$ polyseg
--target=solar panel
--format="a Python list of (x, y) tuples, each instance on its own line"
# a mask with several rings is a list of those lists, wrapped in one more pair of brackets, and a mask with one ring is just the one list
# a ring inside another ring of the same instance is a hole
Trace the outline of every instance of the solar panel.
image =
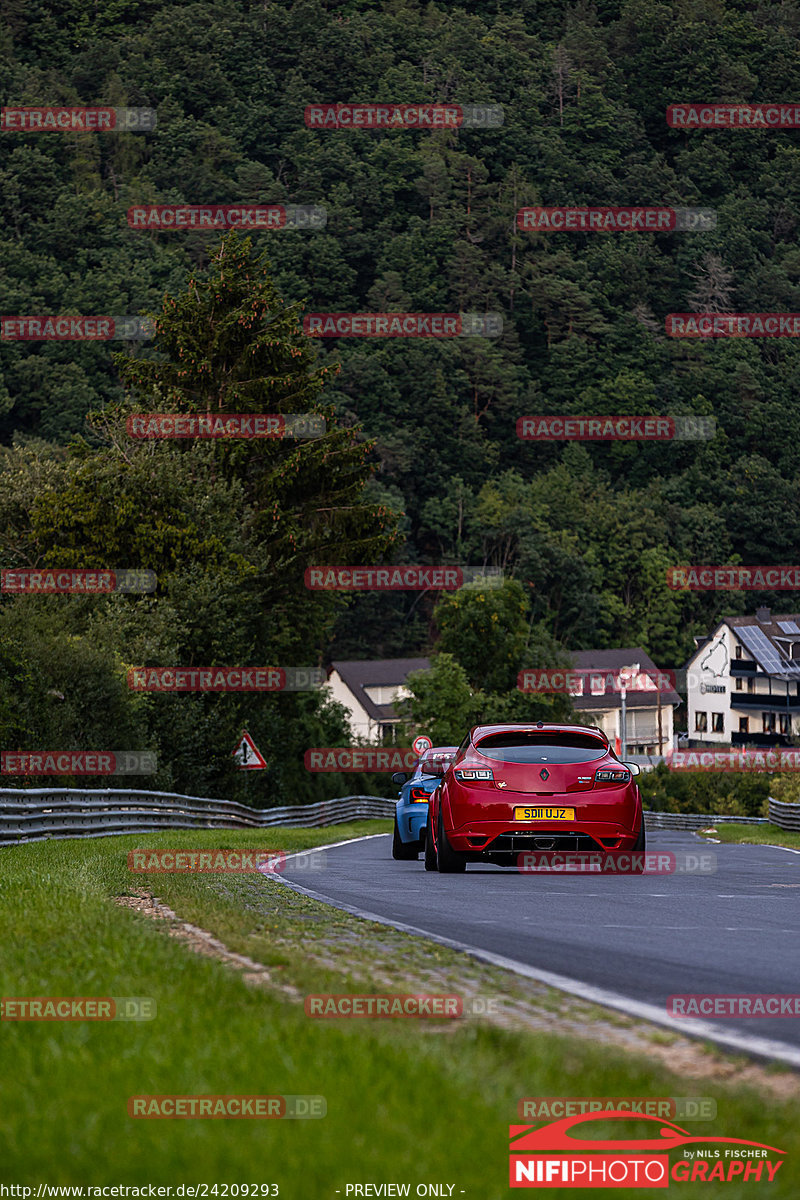
[(779, 628), (785, 633), (790, 634), (800, 634), (800, 627), (793, 621), (779, 621), (778, 624)]
[(756, 661), (770, 674), (783, 672), (785, 665), (775, 647), (760, 628), (749, 626), (738, 627), (736, 632)]
[(742, 626), (736, 628), (736, 634), (741, 640), (752, 655), (768, 674), (779, 675), (800, 676), (800, 667), (781, 657), (777, 649), (761, 629), (753, 626)]

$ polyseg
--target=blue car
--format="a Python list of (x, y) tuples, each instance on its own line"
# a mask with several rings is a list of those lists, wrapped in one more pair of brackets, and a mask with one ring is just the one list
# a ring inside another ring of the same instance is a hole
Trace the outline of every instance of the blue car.
[(394, 784), (402, 785), (395, 813), (392, 848), (392, 857), (397, 860), (416, 860), (424, 845), (429, 796), (437, 788), (458, 747), (433, 747), (425, 752), (417, 762), (413, 774), (409, 777), (405, 772), (396, 772), (390, 778)]

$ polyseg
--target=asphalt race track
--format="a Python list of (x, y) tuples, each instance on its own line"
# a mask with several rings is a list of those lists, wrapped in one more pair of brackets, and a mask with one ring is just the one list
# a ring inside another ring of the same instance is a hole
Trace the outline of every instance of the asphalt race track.
[(691, 833), (655, 831), (648, 835), (648, 851), (715, 852), (717, 872), (704, 874), (614, 876), (521, 874), (513, 869), (471, 863), (460, 876), (424, 872), (423, 862), (397, 862), (391, 859), (389, 834), (324, 847), (324, 868), (312, 870), (311, 854), (290, 856), (279, 878), (291, 887), (337, 906), (477, 953), (481, 957), (582, 996), (722, 1045), (800, 1066), (800, 1017), (672, 1018), (667, 1015), (666, 998), (674, 994), (800, 994), (800, 853), (776, 847), (714, 844)]

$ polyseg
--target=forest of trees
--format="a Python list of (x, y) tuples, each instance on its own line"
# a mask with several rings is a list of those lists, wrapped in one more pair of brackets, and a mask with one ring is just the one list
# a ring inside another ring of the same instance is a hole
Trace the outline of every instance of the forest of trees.
[[(153, 314), (160, 322), (152, 344), (5, 342), (0, 345), (0, 540), (5, 565), (146, 566), (160, 573), (158, 600), (0, 599), (0, 731), (6, 747), (100, 738), (113, 711), (119, 740), (159, 748), (163, 786), (268, 799), (318, 798), (302, 770), (301, 746), (342, 741), (342, 714), (310, 694), (241, 703), (232, 697), (128, 697), (123, 668), (144, 661), (325, 663), (335, 659), (447, 652), (442, 670), (465, 669), (469, 687), (497, 696), (496, 713), (514, 712), (513, 667), (563, 659), (567, 651), (639, 644), (661, 665), (678, 666), (718, 614), (800, 607), (797, 594), (675, 592), (666, 586), (667, 567), (687, 563), (794, 563), (800, 517), (799, 349), (791, 339), (688, 341), (665, 336), (668, 312), (800, 312), (800, 155), (797, 131), (670, 129), (665, 109), (676, 102), (789, 101), (800, 95), (800, 5), (732, 0), (422, 3), (411, 0), (160, 2), (143, 0), (5, 0), (0, 28), (0, 89), (4, 105), (129, 105), (157, 110), (157, 129), (145, 134), (0, 132), (0, 309), (3, 314)], [(484, 564), (502, 568), (517, 590), (504, 593), (523, 625), (503, 679), (485, 682), (455, 653), (441, 596), (399, 592), (334, 598), (303, 594), (303, 566), (342, 561)], [(145, 443), (132, 450), (123, 426), (135, 392), (139, 408), (172, 408), (325, 413), (330, 430), (324, 439), (255, 450)], [(134, 232), (125, 217), (132, 204), (312, 203), (327, 210), (325, 228), (254, 233), (251, 244), (202, 232)], [(705, 414), (718, 423), (713, 440), (670, 443), (521, 442), (516, 419), (537, 414)], [(439, 131), (312, 130), (303, 123), (306, 105), (351, 100), (502, 105), (503, 126)], [(688, 206), (714, 209), (717, 226), (705, 232), (533, 233), (516, 227), (517, 209), (535, 204)], [(301, 317), (310, 312), (501, 312), (501, 337), (451, 339), (307, 339)], [(227, 758), (245, 715), (269, 753), (280, 746), (284, 765), (267, 780), (236, 780)], [(255, 391), (245, 383), (251, 345), (259, 346)], [(181, 352), (193, 354), (198, 372), (180, 375)], [(303, 387), (275, 383), (288, 365)], [(313, 518), (327, 496), (331, 520)], [(217, 364), (232, 391), (221, 397)], [(362, 790), (349, 776), (339, 790)]]

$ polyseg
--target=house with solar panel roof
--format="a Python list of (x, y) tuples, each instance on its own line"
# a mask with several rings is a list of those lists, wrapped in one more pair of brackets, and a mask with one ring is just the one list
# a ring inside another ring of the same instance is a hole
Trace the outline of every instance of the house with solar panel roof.
[(724, 617), (708, 638), (695, 638), (697, 649), (686, 668), (688, 746), (722, 745), (729, 746), (766, 746), (787, 745), (800, 735), (800, 614), (773, 615), (769, 608), (759, 608), (753, 616)]

